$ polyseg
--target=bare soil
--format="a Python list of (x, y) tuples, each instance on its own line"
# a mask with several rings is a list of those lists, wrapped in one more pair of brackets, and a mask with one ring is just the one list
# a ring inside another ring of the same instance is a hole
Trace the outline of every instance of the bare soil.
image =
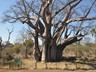
[(39, 69), (33, 70), (8, 70), (0, 69), (0, 72), (96, 72), (96, 70), (76, 70), (72, 71), (68, 70), (48, 70), (44, 69), (40, 70)]

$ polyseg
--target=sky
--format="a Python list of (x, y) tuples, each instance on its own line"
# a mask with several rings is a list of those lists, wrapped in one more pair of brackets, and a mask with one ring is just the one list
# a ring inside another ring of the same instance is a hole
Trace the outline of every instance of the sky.
[[(10, 40), (11, 44), (12, 42), (13, 44), (18, 36), (19, 31), (23, 28), (27, 26), (26, 25), (19, 23), (15, 23), (13, 24), (9, 23), (5, 23), (5, 24), (0, 22), (0, 37), (2, 37), (3, 42), (7, 41), (8, 37), (8, 33), (7, 29), (10, 29), (11, 31), (12, 27), (13, 26), (14, 26), (14, 30), (11, 36)], [(14, 3), (15, 5), (16, 0), (0, 0), (0, 21), (3, 19), (1, 18), (3, 14), (3, 12), (4, 12), (9, 9), (10, 9), (10, 8)], [(84, 1), (88, 1), (90, 0), (86, 0)], [(86, 4), (86, 2), (83, 3)]]
[(11, 30), (13, 26), (14, 28), (13, 32), (10, 39), (11, 44), (12, 43), (15, 42), (15, 41), (18, 36), (19, 31), (24, 27), (26, 26), (19, 23), (13, 23), (15, 24), (7, 23), (1, 23), (3, 12), (9, 9), (10, 9), (10, 8), (14, 3), (15, 5), (16, 0), (0, 0), (0, 37), (2, 37), (3, 42), (7, 41), (8, 39), (8, 30), (6, 29), (10, 29)]

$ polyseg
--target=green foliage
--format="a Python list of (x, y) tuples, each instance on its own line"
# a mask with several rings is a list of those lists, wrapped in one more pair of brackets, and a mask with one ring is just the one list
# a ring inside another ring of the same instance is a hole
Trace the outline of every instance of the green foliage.
[(24, 41), (23, 44), (27, 47), (32, 47), (33, 45), (34, 44), (32, 39), (30, 37), (29, 39)]
[(13, 48), (16, 52), (17, 53), (21, 52), (20, 51), (21, 46), (18, 44), (16, 46), (15, 44)]
[(92, 36), (95, 36), (96, 38), (96, 26), (93, 28), (92, 28), (91, 32)]

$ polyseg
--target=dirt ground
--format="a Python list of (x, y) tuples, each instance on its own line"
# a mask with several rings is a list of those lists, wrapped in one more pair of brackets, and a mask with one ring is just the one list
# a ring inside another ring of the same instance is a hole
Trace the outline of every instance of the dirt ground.
[(65, 70), (6, 70), (2, 69), (4, 70), (0, 69), (0, 72), (96, 72), (96, 70), (77, 70), (73, 71)]

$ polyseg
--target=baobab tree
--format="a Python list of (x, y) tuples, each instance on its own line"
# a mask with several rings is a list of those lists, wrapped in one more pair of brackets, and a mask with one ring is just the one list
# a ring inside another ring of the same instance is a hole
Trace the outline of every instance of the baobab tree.
[[(23, 23), (21, 24), (27, 24), (32, 30), (32, 32), (31, 32), (34, 37), (34, 56), (36, 61), (55, 61), (60, 61), (62, 58), (62, 53), (63, 51), (66, 47), (67, 46), (75, 42), (82, 40), (83, 37), (87, 35), (88, 35), (91, 30), (92, 27), (96, 26), (94, 23), (96, 19), (95, 8), (94, 8), (96, 4), (95, 2), (96, 0), (91, 0), (87, 5), (87, 1), (85, 6), (84, 1), (86, 0), (27, 0), (20, 0), (16, 2), (16, 4), (11, 7), (8, 11), (4, 13), (3, 22), (8, 22), (12, 23), (20, 21), (19, 22)], [(42, 40), (43, 46), (42, 50), (40, 50), (38, 42), (39, 37)]]

